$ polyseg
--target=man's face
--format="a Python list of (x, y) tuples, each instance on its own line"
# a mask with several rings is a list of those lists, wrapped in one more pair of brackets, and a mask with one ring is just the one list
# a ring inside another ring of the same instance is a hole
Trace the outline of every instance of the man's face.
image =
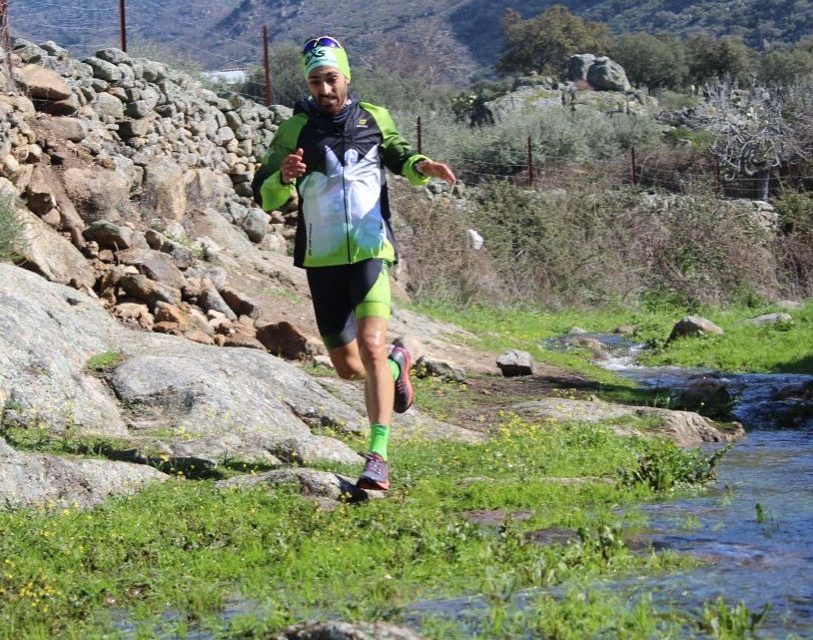
[(308, 87), (312, 97), (319, 109), (330, 115), (338, 113), (347, 101), (349, 81), (336, 67), (322, 66), (311, 71), (308, 75)]

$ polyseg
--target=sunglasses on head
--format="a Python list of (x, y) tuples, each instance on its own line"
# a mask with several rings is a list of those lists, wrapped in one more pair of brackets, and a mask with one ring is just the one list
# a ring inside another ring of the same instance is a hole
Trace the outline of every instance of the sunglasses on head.
[(302, 54), (307, 53), (318, 47), (330, 47), (343, 49), (342, 44), (336, 39), (330, 36), (322, 36), (308, 39), (303, 46)]

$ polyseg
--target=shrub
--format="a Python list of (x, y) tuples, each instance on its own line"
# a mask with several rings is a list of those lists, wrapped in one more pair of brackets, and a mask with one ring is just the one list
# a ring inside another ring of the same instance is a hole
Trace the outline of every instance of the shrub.
[(16, 261), (22, 257), (22, 253), (24, 249), (24, 236), (23, 238), (24, 224), (15, 213), (12, 196), (5, 194), (0, 194), (0, 262)]
[(790, 193), (782, 196), (774, 203), (778, 215), (781, 234), (776, 241), (776, 251), (782, 264), (781, 275), (784, 286), (791, 295), (803, 297), (813, 296), (813, 195), (804, 193)]
[(500, 117), (495, 125), (473, 129), (464, 123), (455, 123), (452, 114), (440, 114), (430, 119), (425, 119), (424, 138), (427, 142), (425, 152), (454, 166), (466, 182), (474, 183), (497, 177), (525, 176), (527, 170), (527, 139), (531, 136), (535, 166), (541, 170), (551, 163), (576, 163), (617, 158), (633, 146), (642, 150), (653, 147), (660, 142), (662, 128), (652, 117), (616, 113), (611, 116), (592, 110), (582, 110), (571, 113), (559, 107), (532, 112), (511, 113)]
[[(406, 216), (415, 231), (403, 241), (413, 269), (414, 293), (427, 300), (442, 292), (444, 299), (506, 301), (551, 307), (635, 304), (652, 292), (691, 308), (704, 304), (726, 304), (748, 291), (769, 297), (778, 291), (777, 266), (769, 236), (746, 215), (740, 215), (731, 204), (701, 193), (691, 196), (646, 195), (631, 187), (607, 188), (589, 172), (579, 174), (571, 167), (569, 180), (562, 174), (554, 191), (541, 192), (498, 181), (470, 190), (466, 207), (433, 203), (428, 212), (420, 212), (419, 198), (398, 208), (415, 210)], [(485, 239), (484, 251), (476, 252), (465, 249), (465, 228), (475, 228)]]

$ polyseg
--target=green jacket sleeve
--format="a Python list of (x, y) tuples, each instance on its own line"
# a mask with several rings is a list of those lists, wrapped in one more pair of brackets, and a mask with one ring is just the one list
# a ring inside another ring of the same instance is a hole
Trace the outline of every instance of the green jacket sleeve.
[(264, 211), (271, 211), (277, 209), (286, 203), (295, 193), (295, 182), (287, 184), (282, 183), (280, 170), (283, 160), (290, 154), (296, 151), (299, 134), (307, 119), (306, 114), (296, 114), (281, 124), (264, 157), (252, 183), (252, 187), (255, 199)]
[(406, 177), (412, 185), (421, 185), (429, 182), (429, 177), (422, 175), (415, 169), (415, 165), (424, 160), (430, 160), (427, 156), (414, 152), (407, 141), (399, 134), (387, 109), (361, 101), (360, 106), (366, 111), (372, 115), (382, 133), (383, 139), (381, 148), (383, 160), (386, 167), (396, 174)]

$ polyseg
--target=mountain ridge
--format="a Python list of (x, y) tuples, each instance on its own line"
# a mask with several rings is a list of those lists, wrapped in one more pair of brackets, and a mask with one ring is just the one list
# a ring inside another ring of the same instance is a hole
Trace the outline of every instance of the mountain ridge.
[[(331, 33), (345, 39), (358, 62), (370, 66), (387, 59), (393, 48), (402, 47), (417, 59), (432, 58), (437, 65), (452, 61), (447, 77), (458, 80), (484, 73), (494, 66), (503, 45), (499, 18), (516, 0), (453, 0), (441, 6), (427, 0), (414, 0), (407, 4), (383, 0), (375, 0), (362, 6), (349, 0), (231, 0), (222, 1), (204, 0), (193, 5), (177, 0), (131, 0), (127, 5), (128, 40), (135, 43), (151, 43), (209, 69), (259, 63), (262, 59), (262, 26), (267, 26), (271, 44), (298, 43), (315, 33)], [(586, 19), (604, 22), (616, 33), (643, 31), (689, 36), (701, 32), (742, 37), (749, 46), (762, 50), (793, 44), (813, 34), (813, 0), (734, 0), (707, 2), (692, 0), (611, 0), (585, 1), (525, 0), (517, 10), (525, 17), (535, 16), (554, 4), (563, 4)], [(102, 45), (117, 45), (119, 36), (118, 11), (114, 8), (99, 9), (92, 0), (30, 0), (20, 9), (12, 5), (9, 15), (12, 35), (36, 41), (54, 40), (63, 46), (88, 53)]]

